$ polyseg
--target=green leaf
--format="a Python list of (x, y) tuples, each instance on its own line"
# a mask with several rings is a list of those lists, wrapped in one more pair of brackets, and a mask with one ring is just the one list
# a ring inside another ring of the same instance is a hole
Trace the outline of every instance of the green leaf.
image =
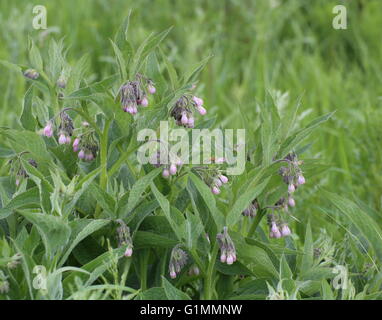
[(126, 63), (122, 53), (117, 45), (111, 40), (110, 41), (113, 47), (114, 53), (115, 53), (118, 67), (120, 76), (123, 81), (127, 80), (127, 74), (126, 67)]
[(65, 252), (61, 258), (61, 259), (58, 265), (61, 266), (64, 264), (67, 259), (69, 255), (76, 246), (77, 244), (90, 235), (96, 231), (100, 229), (109, 223), (110, 223), (110, 220), (107, 220), (100, 219), (96, 220), (85, 220), (86, 224), (79, 233), (76, 234), (74, 239), (71, 239), (70, 244), (70, 245)]
[(129, 212), (135, 208), (135, 207), (139, 202), (142, 194), (150, 184), (155, 177), (160, 173), (162, 169), (160, 168), (156, 168), (143, 177), (138, 180), (133, 186), (131, 190), (129, 195), (127, 208), (127, 212)]
[(176, 288), (164, 277), (162, 275), (163, 286), (166, 295), (169, 301), (170, 300), (191, 300), (191, 299), (187, 294)]
[(134, 78), (136, 74), (139, 70), (140, 66), (152, 50), (154, 50), (168, 34), (172, 28), (173, 27), (171, 27), (166, 30), (155, 35), (151, 35), (145, 39), (145, 40), (140, 46), (135, 54), (133, 59), (132, 64), (130, 71), (130, 78)]
[(30, 212), (26, 211), (20, 211), (21, 216), (22, 215), (29, 221), (36, 226), (40, 234), (44, 244), (48, 258), (52, 258), (55, 252), (59, 249), (63, 247), (68, 242), (71, 232), (71, 230), (67, 224), (59, 217), (46, 214)]
[(353, 202), (347, 198), (345, 198), (336, 194), (321, 190), (322, 196), (329, 200), (357, 229), (367, 240), (374, 250), (379, 260), (382, 261), (382, 233), (381, 229), (377, 223), (365, 212), (357, 205)]
[(172, 239), (163, 235), (159, 235), (155, 233), (146, 231), (137, 231), (134, 237), (134, 246), (137, 248), (150, 248), (154, 247), (167, 248), (172, 248), (179, 243), (176, 239)]
[(31, 38), (29, 38), (30, 44), (29, 54), (29, 58), (33, 67), (39, 71), (43, 71), (43, 63), (39, 49), (36, 46), (34, 42)]
[(36, 187), (32, 187), (34, 188), (29, 189), (22, 193), (14, 197), (5, 207), (0, 209), (0, 219), (3, 219), (7, 217), (12, 214), (15, 209), (28, 208), (35, 207), (37, 208), (40, 204), (39, 189)]
[(30, 86), (25, 95), (23, 101), (23, 108), (22, 113), (20, 119), (20, 121), (24, 129), (28, 130), (33, 131), (35, 130), (36, 122), (32, 112), (32, 103), (34, 94), (33, 90), (33, 86)]
[(228, 226), (233, 226), (240, 218), (242, 213), (257, 196), (262, 192), (269, 182), (269, 178), (265, 178), (261, 183), (260, 181), (264, 174), (264, 170), (259, 170), (259, 171), (248, 185), (245, 192), (241, 193), (238, 198), (233, 205), (231, 210), (228, 213), (226, 219)]
[(181, 224), (184, 223), (184, 218), (182, 214), (179, 215), (175, 210), (179, 211), (175, 208), (171, 208), (171, 211), (170, 208), (170, 204), (168, 200), (162, 195), (156, 187), (154, 183), (151, 183), (151, 189), (154, 195), (162, 209), (172, 229), (177, 236), (177, 238), (181, 241), (184, 237), (184, 233), (180, 227)]
[(191, 172), (190, 171), (189, 176), (189, 177), (202, 197), (211, 213), (217, 227), (217, 230), (221, 230), (223, 227), (225, 223), (224, 222), (224, 218), (220, 211), (217, 208), (215, 199), (210, 189), (209, 188), (201, 179)]
[(283, 158), (300, 143), (304, 140), (322, 123), (326, 121), (331, 118), (334, 113), (334, 111), (323, 116), (319, 117), (311, 122), (304, 128), (299, 130), (287, 139), (282, 145), (280, 149), (278, 158)]

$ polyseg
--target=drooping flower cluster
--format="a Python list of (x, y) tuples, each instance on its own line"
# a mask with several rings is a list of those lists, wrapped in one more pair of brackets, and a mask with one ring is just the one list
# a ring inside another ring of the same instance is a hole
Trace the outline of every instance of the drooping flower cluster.
[(98, 149), (98, 144), (94, 136), (94, 133), (91, 129), (90, 131), (86, 131), (75, 138), (72, 145), (73, 149), (74, 152), (78, 152), (78, 158), (85, 161), (91, 161), (95, 159), (97, 155)]
[(59, 136), (58, 140), (59, 144), (70, 144), (71, 142), (71, 137), (73, 133), (74, 128), (72, 119), (70, 117), (65, 111), (61, 111), (63, 112), (60, 112), (60, 119), (61, 121), (59, 127)]
[(133, 252), (133, 242), (130, 234), (130, 230), (128, 226), (120, 219), (118, 219), (117, 222), (120, 226), (117, 228), (117, 232), (118, 240), (119, 247), (126, 247), (124, 255), (126, 257), (131, 257)]
[(251, 217), (255, 217), (259, 208), (259, 204), (257, 200), (258, 199), (254, 199), (250, 205), (242, 212), (243, 216)]
[[(29, 176), (23, 166), (18, 154), (15, 158), (11, 159), (8, 163), (11, 167), (10, 170), (15, 176), (15, 184), (18, 186), (23, 179), (25, 179), (29, 178)], [(34, 159), (29, 159), (28, 162), (33, 167), (37, 168), (37, 163)]]
[(169, 272), (171, 279), (175, 279), (178, 273), (179, 274), (180, 273), (182, 268), (186, 265), (188, 258), (187, 253), (183, 250), (180, 247), (180, 245), (176, 245), (172, 250), (169, 265)]
[(182, 126), (188, 128), (194, 128), (194, 124), (195, 122), (193, 112), (196, 109), (201, 115), (205, 115), (207, 112), (203, 105), (203, 100), (195, 96), (184, 95), (178, 99), (171, 111), (171, 116), (175, 119), (178, 126)]
[(301, 185), (305, 184), (305, 179), (299, 166), (302, 164), (302, 161), (299, 161), (295, 153), (290, 153), (282, 160), (288, 163), (288, 167), (281, 167), (279, 172), (282, 177), (284, 182), (288, 185), (288, 204), (291, 208), (295, 206), (295, 201), (293, 197), (293, 194), (297, 188)]
[[(171, 176), (176, 175), (178, 171), (179, 172), (181, 167), (183, 164), (180, 158), (176, 155), (172, 154), (168, 157), (168, 151), (166, 147), (165, 157), (170, 159), (169, 160), (171, 161), (166, 161), (167, 164), (163, 164), (161, 161), (161, 152), (157, 151), (152, 158), (150, 162), (152, 164), (156, 167), (158, 168), (162, 166), (163, 166), (162, 176), (167, 179)], [(170, 162), (169, 164), (167, 163)]]
[[(70, 144), (71, 142), (71, 137), (73, 133), (74, 129), (73, 122), (69, 115), (68, 115), (64, 110), (59, 113), (60, 121), (60, 122), (58, 130), (58, 143), (62, 145), (65, 144)], [(52, 137), (54, 133), (54, 124), (53, 120), (49, 120), (46, 124), (42, 131), (42, 134), (47, 137)]]
[(223, 174), (222, 175), (222, 171), (216, 168), (200, 167), (202, 168), (195, 168), (195, 169), (199, 174), (204, 182), (208, 185), (212, 193), (216, 195), (220, 194), (221, 190), (220, 188), (225, 184), (227, 184), (229, 180), (228, 177)]
[(279, 218), (277, 219), (275, 215), (271, 214), (269, 214), (267, 218), (270, 231), (269, 234), (270, 238), (279, 238), (283, 237), (288, 236), (292, 233), (287, 223)]
[(233, 264), (236, 260), (236, 250), (233, 242), (231, 238), (228, 234), (228, 228), (224, 227), (222, 233), (217, 234), (216, 239), (217, 239), (220, 250), (221, 255), (220, 256), (220, 260), (222, 263), (226, 263), (229, 265)]
[(147, 93), (152, 94), (156, 93), (156, 89), (153, 82), (149, 79), (139, 74), (138, 74), (135, 81), (128, 81), (121, 86), (118, 93), (120, 96), (120, 100), (123, 111), (127, 112), (133, 115), (138, 114), (138, 107), (147, 107), (149, 103), (147, 96)]

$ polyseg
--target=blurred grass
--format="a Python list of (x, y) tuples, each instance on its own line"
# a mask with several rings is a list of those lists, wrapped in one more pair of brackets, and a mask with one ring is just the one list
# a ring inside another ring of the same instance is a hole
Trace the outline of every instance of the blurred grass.
[[(113, 53), (109, 41), (130, 9), (133, 13), (129, 35), (134, 43), (138, 43), (153, 31), (159, 31), (174, 26), (163, 48), (169, 58), (181, 72), (211, 54), (215, 55), (201, 75), (199, 90), (211, 114), (216, 114), (222, 126), (234, 128), (242, 127), (242, 111), (255, 123), (257, 119), (256, 103), (264, 100), (268, 91), (289, 92), (290, 106), (302, 95), (301, 113), (306, 116), (301, 119), (301, 126), (318, 115), (337, 110), (335, 116), (312, 140), (313, 144), (301, 158), (317, 158), (332, 166), (331, 170), (318, 178), (308, 181), (309, 191), (303, 191), (299, 199), (302, 220), (307, 219), (312, 211), (317, 221), (324, 219), (314, 208), (325, 202), (316, 188), (321, 185), (334, 192), (359, 199), (377, 211), (381, 209), (382, 172), (381, 168), (382, 152), (381, 148), (382, 122), (381, 106), (382, 50), (381, 34), (382, 20), (382, 0), (309, 0), (272, 1), (266, 0), (175, 1), (165, 0), (142, 0), (138, 1), (118, 0), (75, 0), (55, 1), (39, 0), (38, 4), (46, 5), (48, 12), (48, 31), (37, 31), (32, 29), (32, 2), (25, 0), (1, 0), (0, 5), (0, 59), (27, 65), (27, 36), (32, 36), (41, 48), (46, 46), (50, 37), (65, 38), (66, 45), (70, 46), (68, 56), (71, 63), (87, 52), (91, 58), (90, 78), (99, 79), (113, 71)], [(0, 125), (16, 125), (25, 88), (23, 77), (11, 73), (0, 65)], [(348, 10), (348, 30), (336, 30), (332, 28), (332, 8), (338, 4), (345, 4)]]

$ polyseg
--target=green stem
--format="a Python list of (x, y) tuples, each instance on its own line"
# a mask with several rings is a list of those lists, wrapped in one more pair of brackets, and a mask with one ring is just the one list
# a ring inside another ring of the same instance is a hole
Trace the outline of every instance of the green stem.
[(254, 233), (255, 232), (257, 227), (266, 213), (266, 209), (260, 209), (258, 213), (255, 217), (252, 225), (251, 226), (249, 231), (247, 237), (252, 237)]
[[(107, 164), (108, 142), (108, 135), (111, 122), (112, 121), (108, 118), (105, 122), (104, 129), (102, 134), (100, 138), (100, 165), (102, 169), (100, 177), (100, 187), (102, 190), (106, 190), (108, 174), (107, 173)], [(97, 206), (95, 213), (95, 218), (99, 217), (100, 212), (101, 208), (98, 203)]]
[(205, 278), (204, 295), (204, 299), (206, 300), (210, 300), (212, 299), (213, 285), (213, 277), (214, 269), (216, 258), (218, 251), (218, 245), (217, 241), (215, 241), (211, 254), (211, 255)]

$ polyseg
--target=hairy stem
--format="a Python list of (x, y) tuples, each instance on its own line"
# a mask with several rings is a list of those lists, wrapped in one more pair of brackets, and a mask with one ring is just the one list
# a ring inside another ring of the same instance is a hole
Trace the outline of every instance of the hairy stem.
[(218, 251), (218, 245), (217, 241), (215, 241), (211, 254), (211, 255), (205, 278), (204, 295), (204, 299), (206, 300), (210, 300), (212, 299), (213, 285), (213, 278), (214, 268)]

